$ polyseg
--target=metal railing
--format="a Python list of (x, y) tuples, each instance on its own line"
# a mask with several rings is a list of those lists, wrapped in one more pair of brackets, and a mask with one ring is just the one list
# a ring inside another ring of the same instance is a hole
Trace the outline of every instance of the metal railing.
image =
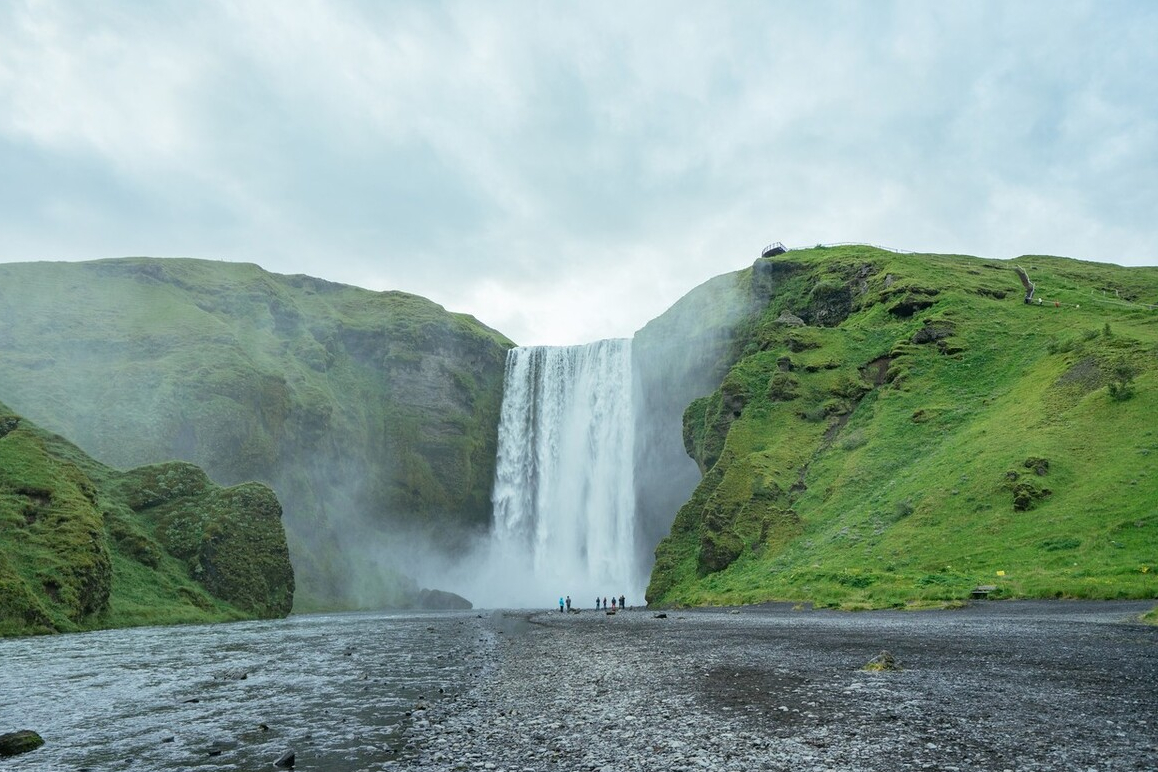
[(919, 254), (915, 251), (895, 248), (863, 242), (850, 242), (818, 243), (814, 245), (786, 247), (780, 242), (774, 242), (761, 249), (761, 257), (773, 256), (790, 251), (797, 251), (819, 247), (824, 248), (829, 248), (847, 246), (863, 246), (870, 247), (899, 254)]
[(865, 246), (883, 250), (899, 254), (919, 254), (911, 250), (900, 249), (881, 245), (862, 242), (836, 242), (834, 243), (820, 243), (807, 247), (794, 247), (790, 249), (803, 249), (819, 247), (828, 248), (846, 246)]

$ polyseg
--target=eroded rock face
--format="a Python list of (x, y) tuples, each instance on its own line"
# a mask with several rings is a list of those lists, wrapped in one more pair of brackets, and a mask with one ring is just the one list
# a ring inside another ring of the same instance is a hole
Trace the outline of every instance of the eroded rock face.
[[(710, 407), (698, 399), (715, 391), (737, 354), (732, 350), (734, 329), (760, 305), (759, 295), (766, 292), (791, 269), (761, 259), (760, 287), (745, 287), (739, 273), (723, 275), (701, 285), (635, 334), (632, 344), (635, 420), (635, 469), (637, 554), (641, 565), (650, 565), (657, 544), (668, 532), (675, 517), (719, 452), (715, 440), (724, 436), (735, 412), (742, 412), (745, 397), (735, 392), (726, 410), (718, 396)], [(720, 424), (707, 433), (692, 423), (706, 421)], [(700, 409), (684, 415), (693, 401)], [(708, 437), (699, 444), (693, 437)]]
[(785, 311), (775, 320), (775, 323), (792, 327), (798, 327), (805, 326), (805, 321), (799, 317), (789, 312)]
[(213, 595), (259, 617), (274, 618), (285, 616), (291, 610), (295, 583), (284, 530), (281, 521), (282, 509), (270, 487), (257, 483), (247, 483), (229, 488), (221, 488), (212, 484), (201, 469), (183, 462), (170, 462), (136, 469), (126, 473), (133, 508), (156, 525), (156, 531), (166, 551), (186, 562), (192, 575)]
[(945, 322), (934, 322), (926, 319), (925, 325), (911, 337), (911, 342), (919, 345), (939, 341), (953, 335), (955, 331), (954, 327), (951, 323)]

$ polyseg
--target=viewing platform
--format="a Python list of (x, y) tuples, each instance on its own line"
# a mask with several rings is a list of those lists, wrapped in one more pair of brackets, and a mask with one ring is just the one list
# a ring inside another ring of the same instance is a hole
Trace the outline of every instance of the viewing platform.
[(762, 258), (772, 257), (777, 255), (784, 254), (787, 250), (781, 242), (775, 242), (768, 245), (762, 250), (761, 255)]

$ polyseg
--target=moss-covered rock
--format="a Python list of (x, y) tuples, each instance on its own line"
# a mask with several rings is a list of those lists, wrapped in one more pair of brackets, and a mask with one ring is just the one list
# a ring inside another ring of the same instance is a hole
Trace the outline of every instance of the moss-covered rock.
[(9, 757), (33, 751), (44, 745), (44, 740), (39, 734), (31, 730), (21, 730), (19, 731), (0, 734), (0, 757)]
[[(276, 498), (267, 486), (254, 483), (220, 489), (195, 465), (178, 462), (120, 472), (100, 464), (63, 439), (44, 432), (26, 420), (6, 420), (16, 427), (0, 438), (0, 635), (43, 633), (162, 622), (189, 622), (286, 615), (292, 606), (294, 580)], [(0, 404), (0, 419), (18, 418)]]

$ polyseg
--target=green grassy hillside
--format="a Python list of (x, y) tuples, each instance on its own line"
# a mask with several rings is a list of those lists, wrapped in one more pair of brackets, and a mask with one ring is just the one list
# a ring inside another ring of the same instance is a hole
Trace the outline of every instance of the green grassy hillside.
[(253, 265), (186, 259), (127, 258), (86, 263), (0, 264), (0, 398), (28, 417), (74, 441), (96, 458), (122, 468), (177, 458), (195, 463), (223, 485), (258, 479), (273, 486), (282, 502), (298, 584), (298, 609), (388, 605), (401, 601), (407, 589), (404, 564), (416, 534), (447, 550), (488, 523), (504, 359), (511, 341), (467, 316), (449, 313), (429, 300), (398, 292), (379, 293), (302, 276), (275, 276)]
[(185, 463), (159, 464), (122, 473), (100, 464), (58, 436), (46, 433), (0, 404), (0, 636), (178, 622), (202, 622), (285, 616), (292, 606), (294, 583), (278, 503), (269, 487), (251, 483), (225, 489), (211, 483), (200, 469)]
[[(714, 604), (796, 600), (849, 608), (963, 600), (978, 585), (996, 585), (995, 597), (1158, 598), (1158, 307), (1158, 269), (1121, 267), (1032, 255), (1008, 262), (957, 256), (900, 254), (859, 246), (793, 251), (758, 263), (736, 278), (762, 306), (734, 337), (733, 366), (716, 392), (691, 404), (684, 416), (685, 445), (705, 475), (658, 549), (647, 600), (660, 604)], [(1035, 302), (1026, 305), (1017, 265), (1036, 283)]]

